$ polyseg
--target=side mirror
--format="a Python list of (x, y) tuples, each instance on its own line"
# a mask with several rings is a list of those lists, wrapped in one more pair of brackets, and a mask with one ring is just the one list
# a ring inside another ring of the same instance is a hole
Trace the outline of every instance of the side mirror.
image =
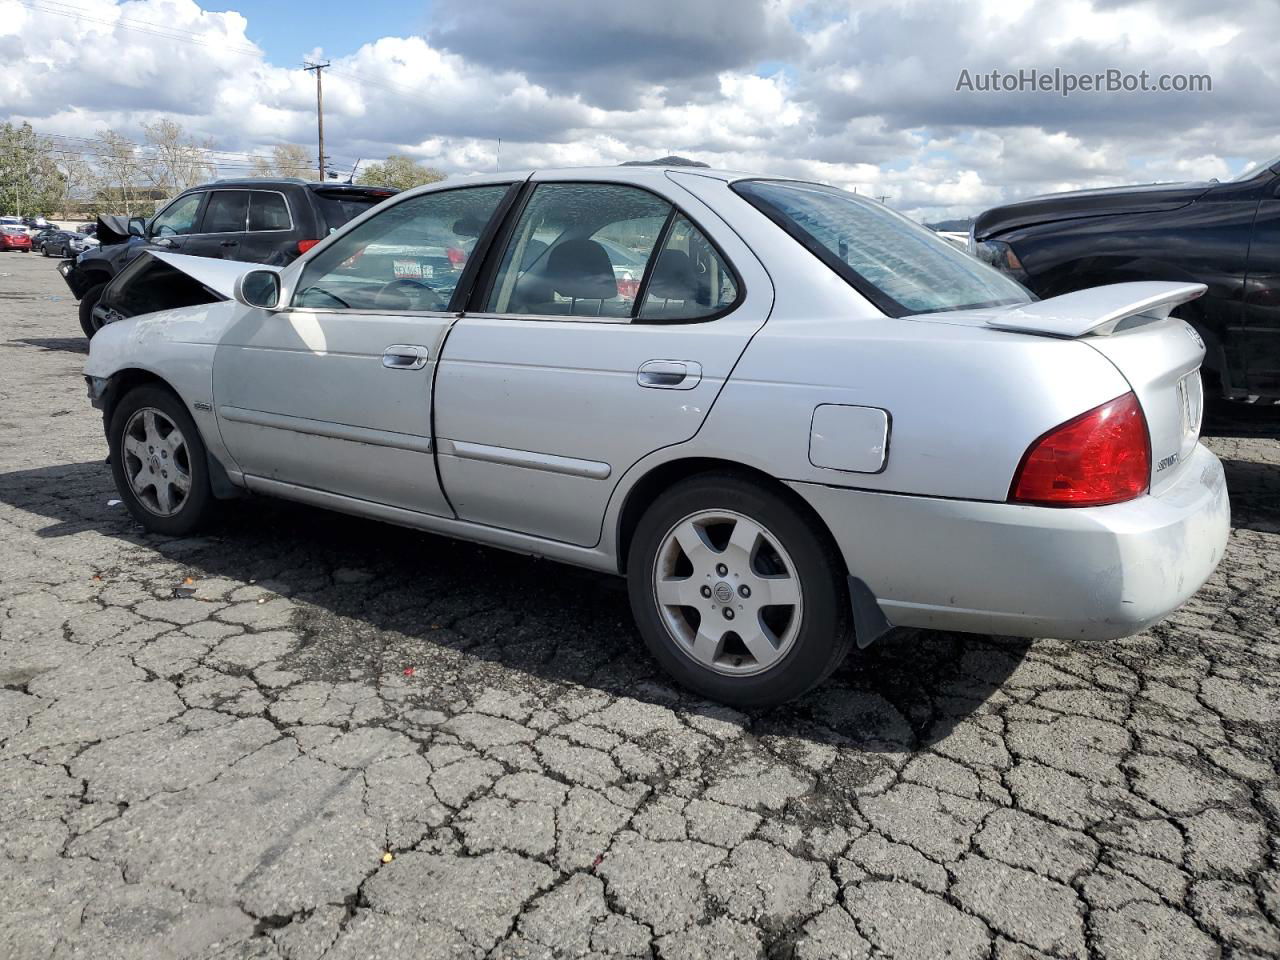
[(128, 221), (128, 232), (130, 236), (145, 238), (146, 234), (146, 220), (142, 217), (131, 217)]
[(271, 310), (276, 309), (279, 303), (280, 293), (280, 281), (278, 273), (272, 270), (259, 269), (249, 271), (236, 279), (233, 292), (236, 301), (247, 306)]

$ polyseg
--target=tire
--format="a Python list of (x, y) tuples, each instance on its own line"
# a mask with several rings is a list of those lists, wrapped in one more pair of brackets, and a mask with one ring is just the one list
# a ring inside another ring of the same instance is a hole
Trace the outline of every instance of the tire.
[(72, 254), (68, 246), (64, 245), (62, 249), (61, 256), (63, 259), (70, 258)]
[[(628, 589), (634, 618), (650, 652), (681, 685), (716, 701), (740, 707), (766, 707), (796, 698), (824, 680), (846, 656), (854, 639), (844, 563), (825, 529), (778, 494), (750, 478), (720, 473), (696, 476), (673, 486), (653, 503), (640, 520), (628, 552)], [(781, 601), (775, 605), (761, 602), (771, 595)]]
[(91, 339), (101, 326), (96, 324), (92, 315), (92, 311), (100, 298), (106, 283), (99, 283), (89, 288), (81, 299), (79, 305), (79, 320), (81, 328), (87, 338)]
[[(182, 402), (168, 388), (146, 384), (129, 391), (118, 402), (112, 414), (108, 434), (112, 472), (118, 492), (132, 516), (149, 531), (179, 537), (191, 533), (209, 519), (216, 505), (211, 491), (206, 450), (195, 424)], [(172, 440), (175, 431), (180, 441)]]
[(46, 258), (49, 257), (48, 249), (45, 244), (41, 244), (41, 255)]

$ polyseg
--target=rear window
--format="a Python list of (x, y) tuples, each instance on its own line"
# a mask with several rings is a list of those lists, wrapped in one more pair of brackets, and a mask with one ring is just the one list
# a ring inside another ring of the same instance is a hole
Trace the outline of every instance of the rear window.
[(1027, 303), (1033, 299), (1020, 284), (878, 202), (829, 187), (807, 183), (772, 181), (741, 181), (732, 187), (887, 314), (896, 316)]
[(394, 195), (395, 191), (387, 190), (364, 191), (344, 190), (316, 190), (315, 193), (326, 232), (332, 233), (373, 206)]

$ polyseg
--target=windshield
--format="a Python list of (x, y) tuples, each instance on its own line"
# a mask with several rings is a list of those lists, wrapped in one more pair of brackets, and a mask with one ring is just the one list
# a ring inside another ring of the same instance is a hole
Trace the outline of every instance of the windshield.
[(1264, 163), (1253, 165), (1249, 167), (1241, 174), (1235, 178), (1230, 182), (1243, 182), (1254, 178), (1280, 164), (1280, 157), (1276, 157)]
[(821, 185), (778, 181), (741, 181), (733, 189), (758, 208), (890, 316), (990, 307), (1030, 302), (1031, 297), (1020, 284), (965, 253), (931, 231), (898, 214), (881, 203)]

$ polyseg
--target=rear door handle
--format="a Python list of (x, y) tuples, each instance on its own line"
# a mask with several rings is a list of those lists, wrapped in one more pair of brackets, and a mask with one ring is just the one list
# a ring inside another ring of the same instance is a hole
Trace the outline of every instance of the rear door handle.
[(396, 344), (387, 347), (382, 357), (382, 363), (384, 367), (396, 370), (415, 370), (422, 369), (428, 361), (429, 351), (425, 346), (417, 345)]
[(646, 362), (639, 367), (637, 375), (637, 383), (644, 388), (688, 390), (694, 387), (701, 381), (702, 369), (700, 364), (692, 361), (660, 360), (655, 359)]
[(224, 240), (220, 242), (220, 246), (225, 247), (232, 247), (238, 245), (238, 240)]

